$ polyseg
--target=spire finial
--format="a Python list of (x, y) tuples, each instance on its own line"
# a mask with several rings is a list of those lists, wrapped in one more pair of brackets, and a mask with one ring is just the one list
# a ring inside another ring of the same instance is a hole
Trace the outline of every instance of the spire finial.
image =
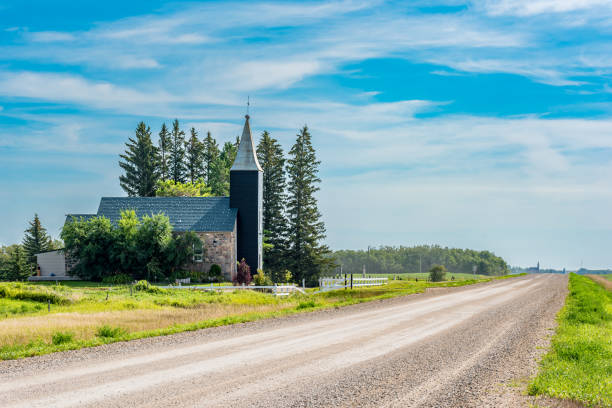
[(247, 108), (246, 117), (248, 120), (249, 116), (250, 100), (250, 95), (248, 95), (247, 98)]

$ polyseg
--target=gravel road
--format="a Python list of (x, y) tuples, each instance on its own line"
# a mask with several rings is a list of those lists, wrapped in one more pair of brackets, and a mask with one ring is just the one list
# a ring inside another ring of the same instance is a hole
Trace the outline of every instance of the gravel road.
[(426, 293), (343, 308), (175, 335), (141, 340), (14, 361), (0, 362), (0, 407), (8, 407), (234, 407), (326, 407), (503, 407), (526, 406), (526, 400), (509, 385), (532, 374), (538, 357), (566, 295), (567, 277), (558, 275), (537, 275), (490, 282), (466, 287), (430, 290)]

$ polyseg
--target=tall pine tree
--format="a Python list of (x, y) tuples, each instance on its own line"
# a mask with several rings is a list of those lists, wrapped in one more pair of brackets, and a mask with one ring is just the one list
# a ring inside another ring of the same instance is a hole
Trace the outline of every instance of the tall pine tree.
[(170, 161), (169, 165), (170, 171), (170, 178), (174, 181), (184, 183), (186, 178), (185, 153), (185, 133), (180, 129), (178, 120), (176, 118), (173, 123), (173, 127), (171, 133)]
[(328, 270), (333, 265), (333, 261), (328, 256), (330, 252), (329, 248), (320, 242), (325, 238), (325, 227), (318, 209), (315, 193), (319, 190), (318, 185), (321, 181), (318, 176), (318, 167), (321, 162), (317, 160), (308, 129), (305, 125), (298, 134), (296, 141), (289, 153), (290, 157), (287, 164), (288, 182), (288, 199), (287, 206), (288, 228), (288, 247), (286, 259), (289, 269), (298, 282), (304, 279), (310, 284), (314, 284), (322, 273)]
[(164, 181), (168, 180), (170, 178), (169, 163), (169, 157), (170, 153), (171, 141), (170, 134), (167, 128), (165, 123), (163, 123), (159, 135), (159, 150), (160, 162), (159, 171), (161, 180)]
[(211, 188), (213, 196), (228, 196), (229, 194), (230, 169), (235, 159), (237, 152), (237, 144), (230, 142), (226, 142), (221, 152), (213, 164), (211, 170), (209, 187)]
[(199, 140), (196, 130), (192, 127), (190, 131), (190, 137), (186, 144), (186, 159), (187, 173), (191, 183), (195, 184), (199, 178), (203, 178), (204, 145)]
[(284, 271), (284, 252), (286, 248), (286, 229), (287, 221), (284, 214), (284, 207), (286, 198), (285, 189), (286, 184), (285, 177), (285, 161), (282, 148), (276, 139), (272, 138), (267, 131), (264, 131), (257, 147), (258, 160), (263, 170), (263, 224), (265, 240), (268, 245), (264, 249), (264, 267), (275, 275)]
[(216, 140), (212, 136), (210, 132), (207, 132), (207, 135), (203, 142), (204, 148), (204, 167), (206, 184), (210, 185), (211, 181), (214, 177), (212, 174), (215, 163), (219, 156), (219, 149)]
[(30, 227), (25, 230), (25, 235), (23, 241), (23, 249), (28, 263), (34, 268), (36, 264), (36, 254), (48, 251), (53, 248), (51, 237), (47, 234), (46, 229), (42, 226), (39, 218), (37, 214), (35, 214), (34, 219), (30, 223)]
[(129, 196), (155, 196), (155, 186), (159, 177), (158, 156), (158, 149), (152, 144), (150, 128), (140, 121), (136, 130), (136, 138), (129, 138), (125, 153), (119, 156), (125, 161), (119, 161), (119, 165), (126, 172), (119, 177), (121, 187), (126, 191)]

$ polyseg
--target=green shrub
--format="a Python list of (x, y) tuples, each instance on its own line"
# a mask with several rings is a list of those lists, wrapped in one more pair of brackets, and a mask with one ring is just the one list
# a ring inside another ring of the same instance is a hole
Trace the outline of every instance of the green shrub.
[(71, 342), (74, 338), (74, 334), (70, 332), (54, 332), (52, 336), (52, 344), (55, 345), (59, 345)]
[(300, 310), (309, 308), (313, 308), (319, 305), (313, 300), (308, 300), (310, 301), (304, 301), (299, 303), (296, 307), (297, 310)]
[(118, 338), (124, 335), (126, 332), (125, 330), (119, 327), (113, 327), (106, 325), (99, 327), (97, 331), (97, 336), (103, 338)]
[(222, 271), (221, 267), (217, 264), (212, 264), (209, 271), (209, 278), (214, 281), (220, 281), (222, 278)]
[(158, 287), (150, 284), (148, 281), (144, 280), (139, 280), (134, 286), (134, 290), (139, 291), (143, 291), (148, 293), (157, 294), (166, 293), (166, 291), (165, 290)]
[(429, 277), (430, 281), (435, 282), (445, 281), (445, 276), (447, 271), (445, 267), (441, 265), (434, 265), (429, 271)]
[(290, 283), (292, 281), (293, 277), (291, 271), (287, 270), (285, 270), (284, 275), (284, 282), (286, 283)]
[(253, 283), (257, 286), (271, 286), (273, 283), (269, 276), (266, 275), (262, 269), (257, 269), (257, 274), (253, 276)]
[(102, 282), (106, 284), (121, 285), (130, 284), (133, 280), (131, 276), (126, 274), (119, 274), (117, 275), (107, 276), (103, 278)]

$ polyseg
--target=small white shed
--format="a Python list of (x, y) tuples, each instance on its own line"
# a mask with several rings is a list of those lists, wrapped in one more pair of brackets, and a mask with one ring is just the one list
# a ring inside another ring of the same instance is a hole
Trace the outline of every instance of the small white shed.
[(37, 261), (37, 265), (40, 269), (40, 275), (30, 277), (29, 280), (72, 280), (77, 278), (68, 275), (66, 268), (66, 261), (64, 252), (60, 250), (52, 251), (36, 254)]

